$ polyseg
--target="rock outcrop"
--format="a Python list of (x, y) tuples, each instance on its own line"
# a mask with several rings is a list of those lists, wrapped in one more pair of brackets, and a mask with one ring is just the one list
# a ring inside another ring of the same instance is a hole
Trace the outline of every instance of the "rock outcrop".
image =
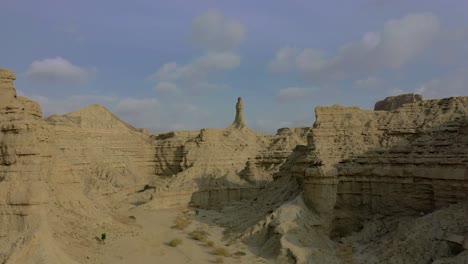
[(121, 120), (105, 108), (98, 105), (93, 105), (84, 109), (61, 116), (52, 116), (46, 119), (50, 127), (51, 138), (50, 143), (56, 154), (60, 153), (61, 164), (54, 167), (59, 174), (68, 174), (71, 178), (79, 180), (85, 193), (96, 192), (103, 194), (112, 194), (121, 191), (127, 193), (143, 188), (154, 174), (155, 166), (155, 148), (150, 137)]
[[(204, 129), (198, 132), (173, 132), (153, 137), (157, 148), (157, 172), (160, 173), (150, 185), (155, 187), (155, 193), (151, 202), (153, 207), (163, 207), (186, 206), (190, 201), (193, 205), (204, 206), (218, 205), (231, 200), (237, 200), (253, 196), (267, 183), (273, 180), (272, 175), (277, 172), (282, 164), (287, 160), (297, 143), (305, 144), (306, 139), (304, 131), (308, 128), (296, 129), (291, 129), (290, 133), (278, 134), (274, 136), (268, 136), (257, 133), (249, 129), (228, 128), (224, 130)], [(159, 186), (169, 186), (164, 189)]]
[(430, 100), (406, 104), (392, 112), (360, 110), (356, 107), (345, 107), (337, 106), (316, 108), (316, 121), (309, 135), (308, 144), (301, 156), (305, 163), (296, 162), (303, 171), (305, 202), (310, 208), (330, 217), (332, 236), (341, 236), (362, 228), (362, 223), (374, 215), (417, 215), (421, 213), (428, 213), (449, 204), (466, 201), (468, 192), (467, 186), (468, 156), (468, 138), (464, 132), (464, 128), (468, 123), (468, 97), (453, 97), (440, 100)]
[[(141, 133), (122, 121), (100, 106), (95, 106), (63, 116), (53, 116), (43, 121), (41, 107), (29, 99), (17, 96), (13, 83), (15, 77), (12, 72), (2, 70), (0, 74), (0, 218), (0, 237), (5, 238), (0, 241), (0, 263), (77, 263), (75, 259), (80, 258), (79, 251), (71, 252), (62, 248), (64, 239), (77, 247), (92, 243), (93, 238), (85, 235), (71, 234), (76, 229), (88, 229), (92, 232), (96, 232), (98, 222), (105, 223), (110, 230), (119, 224), (109, 216), (115, 203), (127, 195), (141, 188), (149, 181), (148, 177), (154, 175), (154, 158), (155, 152), (151, 138)], [(102, 200), (104, 194), (107, 198)]]
[(0, 93), (2, 96), (0, 99), (0, 105), (5, 105), (12, 101), (12, 100), (16, 98), (16, 91), (14, 87), (13, 82), (16, 78), (15, 74), (12, 72), (8, 70), (4, 69), (0, 69)]
[(16, 75), (6, 70), (0, 70), (0, 206), (0, 235), (2, 239), (0, 243), (0, 263), (76, 263), (64, 254), (50, 236), (48, 216), (52, 210), (53, 192), (49, 183), (54, 180), (51, 173), (53, 160), (49, 146), (49, 137), (46, 124), (41, 119), (42, 113), (38, 104), (25, 98), (16, 96), (16, 92), (13, 83)]
[[(195, 206), (203, 206), (208, 207), (235, 200), (245, 199), (255, 196), (264, 185), (273, 180), (273, 176), (286, 161), (293, 150), (299, 144), (306, 144), (306, 135), (309, 128), (281, 128), (276, 135), (272, 136), (260, 134), (248, 128), (245, 122), (242, 99), (239, 97), (236, 107), (236, 116), (233, 125), (224, 130), (210, 129), (203, 129), (198, 132), (181, 131), (152, 136), (156, 146), (156, 174), (158, 175), (150, 185), (154, 187), (155, 193), (153, 194), (152, 207), (167, 207), (184, 206), (190, 203)], [(168, 186), (163, 189), (159, 186)]]
[(408, 103), (412, 103), (422, 101), (422, 96), (418, 94), (403, 94), (401, 95), (388, 97), (381, 101), (379, 101), (375, 104), (374, 109), (374, 110), (378, 111), (376, 110), (392, 111), (400, 107), (404, 104)]
[(243, 102), (241, 97), (239, 97), (236, 106), (236, 114), (235, 119), (233, 123), (230, 127), (230, 128), (241, 129), (247, 128), (247, 126), (244, 115), (243, 110)]
[[(275, 252), (283, 252), (277, 258), (285, 258), (298, 263), (353, 263), (361, 261), (372, 263), (425, 263), (438, 259), (435, 263), (463, 263), (468, 260), (462, 239), (468, 228), (468, 191), (467, 187), (468, 177), (468, 138), (465, 131), (468, 123), (468, 97), (455, 97), (446, 99), (423, 101), (405, 104), (393, 111), (370, 111), (352, 107), (333, 106), (316, 108), (316, 121), (308, 134), (308, 144), (304, 146), (298, 145), (276, 173), (276, 180), (259, 193), (256, 203), (261, 203), (261, 196), (279, 196), (285, 192), (274, 185), (292, 177), (300, 184), (303, 191), (304, 203), (311, 210), (291, 217), (276, 218), (281, 209), (289, 203), (274, 206), (264, 218), (242, 233), (243, 238), (263, 248), (276, 243)], [(299, 228), (309, 226), (303, 232), (287, 231), (290, 224)], [(248, 209), (242, 210), (240, 205), (233, 210), (239, 215)], [(341, 242), (331, 247), (330, 238)], [(264, 206), (271, 209), (273, 203), (269, 201)]]
[[(388, 98), (377, 105), (379, 112), (339, 106), (316, 107), (316, 121), (312, 127), (278, 129), (277, 135), (264, 135), (248, 129), (243, 112), (243, 102), (239, 96), (234, 123), (226, 129), (202, 129), (198, 131), (178, 131), (150, 136), (147, 130), (134, 128), (101, 106), (95, 105), (60, 116), (55, 115), (43, 120), (40, 106), (35, 102), (17, 95), (13, 82), (16, 76), (8, 70), (0, 70), (0, 239), (0, 263), (96, 263), (83, 258), (81, 251), (93, 251), (97, 256), (100, 250), (90, 246), (94, 239), (89, 233), (99, 233), (103, 227), (117, 235), (133, 229), (115, 216), (115, 210), (137, 206), (152, 208), (188, 206), (217, 208), (227, 217), (219, 220), (227, 229), (230, 237), (254, 243), (260, 256), (298, 263), (343, 263), (366, 259), (373, 263), (388, 263), (390, 258), (402, 262), (411, 258), (413, 262), (456, 261), (467, 256), (468, 207), (462, 204), (468, 200), (468, 96), (424, 101), (417, 94)], [(414, 235), (406, 240), (408, 232)], [(81, 233), (73, 230), (90, 230)], [(340, 240), (339, 246), (333, 239)]]

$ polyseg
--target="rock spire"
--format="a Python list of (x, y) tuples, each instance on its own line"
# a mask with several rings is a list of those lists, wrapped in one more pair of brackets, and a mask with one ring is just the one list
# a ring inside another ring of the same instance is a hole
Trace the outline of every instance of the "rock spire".
[(247, 128), (247, 123), (246, 125), (245, 118), (243, 112), (243, 104), (242, 97), (238, 97), (238, 101), (236, 105), (236, 114), (235, 119), (230, 128), (240, 129)]

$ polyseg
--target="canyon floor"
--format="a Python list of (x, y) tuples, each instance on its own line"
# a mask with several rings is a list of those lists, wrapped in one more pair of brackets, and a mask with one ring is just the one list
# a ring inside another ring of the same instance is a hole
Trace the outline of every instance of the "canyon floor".
[[(96, 259), (96, 263), (140, 263), (144, 264), (163, 263), (222, 263), (257, 263), (268, 263), (264, 260), (261, 260), (247, 249), (247, 245), (242, 243), (230, 244), (222, 238), (223, 229), (213, 223), (217, 216), (215, 212), (200, 209), (198, 215), (195, 215), (195, 211), (188, 209), (167, 209), (151, 210), (140, 208), (136, 208), (121, 214), (124, 216), (131, 217), (135, 217), (135, 221), (136, 231), (117, 238), (113, 238), (111, 233), (106, 234), (110, 237), (106, 240), (106, 244), (102, 244), (96, 238), (96, 245), (99, 249), (99, 254), (88, 257)], [(177, 218), (182, 216), (189, 217), (190, 224), (182, 230), (174, 228)], [(196, 240), (191, 237), (190, 233), (196, 230), (206, 232), (207, 236), (201, 240)], [(216, 248), (220, 247), (225, 248), (232, 256), (227, 257), (216, 254)], [(175, 247), (168, 244), (175, 239), (180, 239), (181, 243)], [(238, 256), (233, 255), (237, 252), (242, 252), (246, 255)], [(207, 245), (208, 242), (213, 242), (213, 245)]]

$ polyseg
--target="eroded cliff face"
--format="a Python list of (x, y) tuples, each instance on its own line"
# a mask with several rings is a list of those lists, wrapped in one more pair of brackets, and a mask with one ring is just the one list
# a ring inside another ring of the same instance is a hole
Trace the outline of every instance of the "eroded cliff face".
[[(15, 263), (44, 263), (44, 261), (33, 257), (40, 253), (43, 259), (47, 259), (54, 263), (68, 262), (73, 263), (68, 257), (58, 254), (51, 254), (51, 251), (57, 251), (57, 245), (50, 241), (50, 232), (44, 231), (48, 229), (48, 216), (52, 210), (53, 192), (49, 183), (54, 180), (50, 172), (53, 161), (49, 144), (50, 138), (47, 131), (47, 125), (41, 120), (42, 112), (38, 104), (25, 98), (17, 96), (13, 83), (15, 76), (12, 72), (5, 70), (0, 70), (0, 188), (0, 236), (2, 240), (0, 244), (0, 262)], [(38, 240), (37, 236), (42, 233), (48, 233)]]
[[(40, 106), (31, 100), (17, 96), (13, 83), (15, 76), (11, 71), (0, 70), (0, 239), (0, 263), (94, 263), (83, 257), (82, 252), (97, 250), (91, 247), (94, 238), (88, 233), (97, 234), (104, 228), (116, 235), (133, 230), (114, 214), (115, 210), (141, 205), (148, 208), (192, 206), (219, 209), (226, 217), (219, 222), (230, 229), (232, 236), (259, 245), (259, 255), (297, 263), (349, 263), (352, 254), (342, 256), (332, 238), (341, 238), (349, 246), (358, 247), (357, 258), (366, 259), (371, 251), (373, 263), (386, 262), (381, 256), (397, 256), (400, 261), (413, 256), (416, 262), (451, 256), (447, 242), (453, 236), (466, 236), (468, 225), (467, 209), (458, 203), (468, 200), (468, 97), (462, 97), (406, 103), (390, 111), (368, 111), (353, 107), (316, 107), (316, 121), (313, 127), (279, 129), (275, 136), (260, 134), (248, 128), (242, 113), (243, 103), (237, 103), (235, 124), (225, 129), (203, 129), (199, 131), (179, 131), (151, 136), (145, 129), (135, 129), (104, 108), (96, 105), (61, 116), (52, 116), (43, 121)], [(419, 245), (411, 240), (399, 242), (407, 231), (415, 234), (423, 240)], [(425, 232), (418, 226), (431, 227), (432, 232)], [(437, 252), (431, 254), (431, 248), (438, 248)], [(80, 233), (72, 230), (88, 230)], [(377, 238), (382, 242), (372, 243)]]
[(283, 129), (274, 136), (270, 136), (259, 134), (245, 126), (240, 128), (230, 127), (226, 129), (203, 129), (198, 132), (174, 132), (153, 136), (156, 147), (156, 176), (150, 184), (152, 187), (151, 196), (146, 195), (145, 198), (152, 197), (151, 207), (173, 207), (191, 205), (195, 206), (210, 207), (234, 200), (249, 199), (255, 197), (265, 185), (273, 180), (273, 176), (287, 159), (297, 144), (305, 144), (307, 128), (289, 129)]
[(80, 250), (93, 242), (93, 238), (85, 234), (74, 231), (85, 229), (98, 234), (101, 224), (110, 230), (121, 228), (115, 233), (127, 231), (127, 229), (110, 217), (114, 205), (128, 193), (140, 188), (149, 181), (149, 176), (154, 174), (154, 159), (155, 151), (150, 137), (139, 132), (123, 122), (101, 107), (95, 106), (63, 116), (55, 116), (43, 121), (41, 108), (37, 103), (25, 98), (17, 96), (13, 83), (15, 76), (12, 72), (0, 69), (0, 238), (0, 263), (78, 263), (83, 256)]
[(47, 162), (47, 146), (45, 142), (47, 138), (41, 118), (42, 114), (39, 105), (25, 98), (17, 97), (13, 84), (15, 77), (13, 73), (5, 70), (0, 70), (0, 92), (2, 92), (0, 104), (0, 193), (0, 205), (2, 209), (2, 225), (0, 225), (0, 232), (3, 236), (11, 232), (24, 230), (30, 225), (34, 225), (38, 221), (34, 220), (49, 200), (44, 177), (45, 169), (42, 164)]
[(55, 157), (60, 157), (60, 163), (56, 165), (54, 169), (57, 174), (68, 175), (68, 181), (80, 181), (82, 191), (88, 195), (114, 195), (118, 194), (125, 195), (140, 189), (149, 182), (155, 171), (155, 158), (156, 152), (151, 138), (147, 135), (129, 125), (115, 116), (103, 106), (94, 105), (84, 109), (61, 116), (52, 116), (46, 119), (49, 126), (50, 141)]
[(465, 131), (468, 121), (468, 97), (454, 97), (440, 100), (430, 100), (406, 104), (392, 112), (360, 110), (356, 107), (345, 107), (337, 106), (316, 108), (316, 121), (309, 135), (308, 143), (310, 163), (304, 168), (304, 197), (307, 205), (332, 219), (334, 235), (343, 235), (360, 228), (365, 220), (374, 215), (410, 215), (425, 214), (452, 203), (461, 202), (467, 199), (468, 165), (468, 137)]

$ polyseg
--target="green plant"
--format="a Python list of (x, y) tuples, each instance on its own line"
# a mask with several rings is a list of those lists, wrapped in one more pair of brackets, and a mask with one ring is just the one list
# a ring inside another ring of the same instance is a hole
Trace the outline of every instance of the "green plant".
[(167, 244), (172, 247), (176, 247), (182, 243), (182, 240), (177, 238), (172, 240)]
[(237, 252), (233, 254), (236, 256), (244, 256), (247, 254), (245, 252), (241, 251), (237, 251)]

